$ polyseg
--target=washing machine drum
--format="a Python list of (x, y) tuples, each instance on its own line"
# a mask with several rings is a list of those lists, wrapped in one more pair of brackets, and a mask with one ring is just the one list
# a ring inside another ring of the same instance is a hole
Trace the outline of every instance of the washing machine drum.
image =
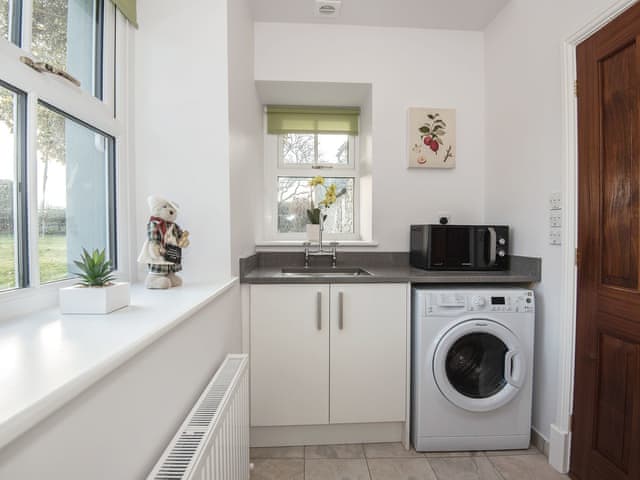
[(436, 383), (442, 394), (453, 404), (468, 411), (484, 412), (498, 409), (515, 398), (524, 384), (528, 373), (525, 355), (516, 336), (506, 327), (492, 320), (474, 319), (465, 321), (451, 328), (440, 339), (434, 351), (433, 364), (433, 372)]

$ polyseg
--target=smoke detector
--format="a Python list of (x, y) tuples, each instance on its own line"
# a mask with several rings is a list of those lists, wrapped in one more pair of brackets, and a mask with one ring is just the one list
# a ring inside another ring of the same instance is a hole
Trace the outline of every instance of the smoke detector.
[(339, 14), (341, 6), (341, 0), (315, 0), (315, 16), (319, 17), (328, 18), (336, 18)]

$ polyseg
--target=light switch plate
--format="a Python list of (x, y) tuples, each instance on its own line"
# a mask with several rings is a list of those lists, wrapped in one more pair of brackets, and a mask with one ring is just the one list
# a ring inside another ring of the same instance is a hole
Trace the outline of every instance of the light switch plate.
[(561, 210), (562, 208), (562, 197), (561, 192), (552, 192), (549, 198), (549, 209), (552, 210)]
[(561, 192), (552, 192), (549, 197), (549, 245), (562, 245), (562, 196)]
[(562, 215), (560, 211), (552, 210), (550, 214), (550, 227), (553, 228), (561, 228), (562, 226)]

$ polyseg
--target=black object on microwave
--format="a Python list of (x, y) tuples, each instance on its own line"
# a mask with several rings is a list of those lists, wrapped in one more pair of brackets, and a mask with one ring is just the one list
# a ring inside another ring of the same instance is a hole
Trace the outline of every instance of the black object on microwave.
[(447, 270), (451, 271), (462, 270), (509, 270), (509, 227), (492, 225), (431, 225), (412, 225), (410, 235), (410, 262), (413, 267), (429, 270)]

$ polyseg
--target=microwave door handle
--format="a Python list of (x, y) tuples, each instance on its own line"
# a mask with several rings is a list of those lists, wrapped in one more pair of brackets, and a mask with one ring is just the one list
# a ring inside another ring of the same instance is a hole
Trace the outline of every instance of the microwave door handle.
[(489, 266), (494, 266), (496, 262), (496, 247), (497, 237), (495, 229), (496, 228), (490, 227), (488, 229), (490, 237), (489, 244), (490, 257), (489, 260)]

